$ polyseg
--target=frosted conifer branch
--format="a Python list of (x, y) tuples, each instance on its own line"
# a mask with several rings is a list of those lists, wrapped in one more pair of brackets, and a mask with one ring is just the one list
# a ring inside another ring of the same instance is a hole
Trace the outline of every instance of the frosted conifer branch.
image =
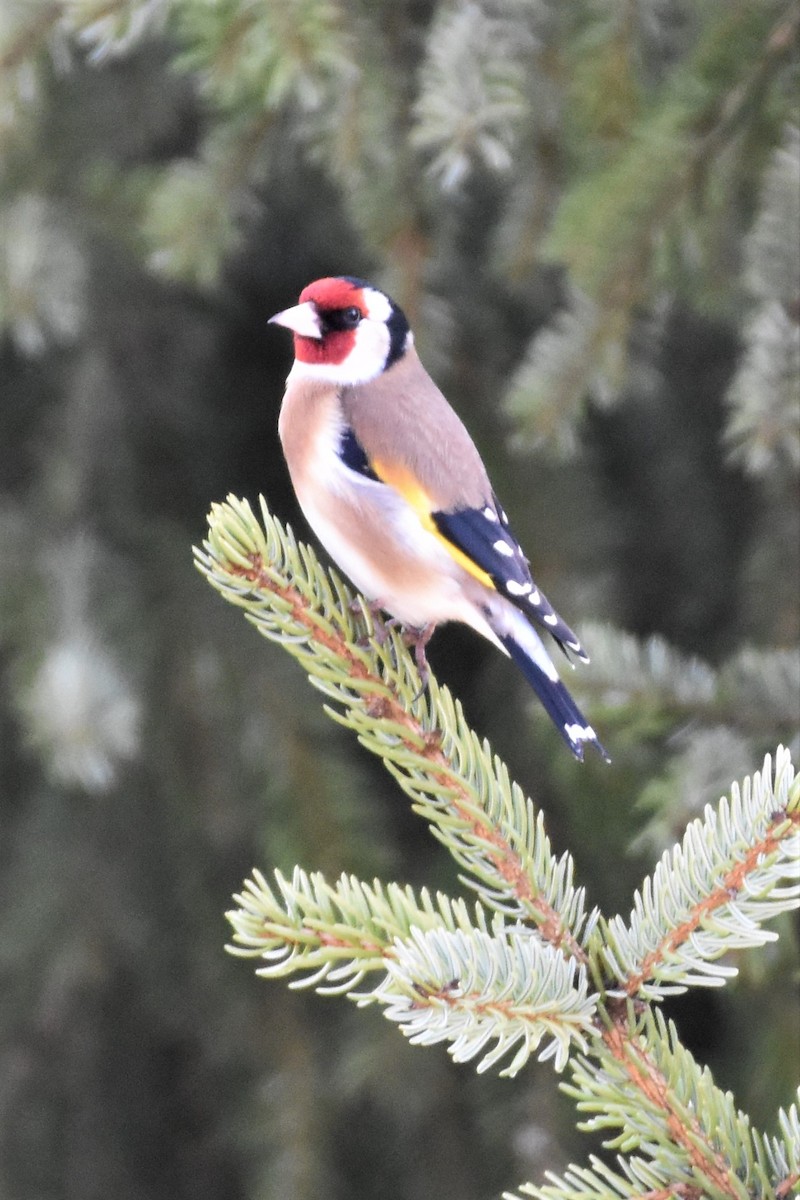
[(527, 109), (520, 49), (532, 49), (531, 39), (520, 45), (521, 23), (489, 15), (478, 4), (466, 3), (451, 9), (444, 8), (431, 29), (428, 44), (428, 58), (423, 69), (420, 94), (416, 104), (417, 124), (412, 135), (413, 144), (430, 156), (429, 169), (446, 191), (460, 186), (478, 163), (493, 172), (510, 168), (516, 130)]
[(352, 595), (335, 572), (323, 570), (311, 548), (299, 542), (271, 516), (262, 500), (263, 530), (246, 502), (230, 497), (227, 504), (211, 507), (209, 539), (195, 555), (198, 567), (227, 600), (246, 609), (248, 618), (262, 635), (284, 646), (306, 669), (310, 680), (332, 703), (325, 706), (329, 716), (356, 731), (363, 746), (379, 756), (465, 872), (464, 881), (477, 890), (485, 904), (510, 916), (532, 921), (546, 940), (583, 960), (584, 953), (577, 937), (587, 923), (583, 889), (573, 887), (573, 861), (567, 853), (556, 859), (533, 804), (510, 779), (506, 767), (466, 724), (460, 705), (432, 679), (424, 693), (412, 658), (396, 629), (376, 630), (375, 619), (364, 604), (355, 615)]
[(788, 752), (782, 747), (777, 751), (773, 778), (772, 760), (768, 754), (761, 772), (732, 787), (730, 797), (721, 799), (718, 807), (706, 806), (704, 818), (691, 822), (681, 843), (665, 854), (634, 898), (634, 909), (627, 923), (617, 915), (596, 936), (604, 942), (599, 953), (613, 982), (610, 987), (623, 995), (655, 998), (685, 990), (689, 984), (719, 986), (738, 971), (734, 965), (718, 961), (729, 951), (773, 941), (778, 935), (762, 927), (766, 919), (800, 906), (800, 788)]
[(495, 923), (493, 930), (412, 930), (409, 940), (395, 942), (393, 957), (387, 962), (388, 980), (376, 989), (375, 998), (386, 1006), (385, 1016), (398, 1024), (411, 1043), (428, 1045), (446, 1041), (450, 1055), (459, 1063), (478, 1058), (477, 1071), (484, 1071), (513, 1054), (499, 1074), (514, 1076), (543, 1042), (539, 1060), (553, 1058), (557, 1071), (564, 1068), (573, 1044), (586, 1048), (595, 1009), (596, 996), (590, 995), (585, 969), (528, 931), (510, 932)]
[[(684, 1195), (693, 1200), (709, 1195), (740, 1200), (749, 1200), (753, 1195), (778, 1197), (780, 1186), (790, 1181), (798, 1150), (791, 1148), (791, 1136), (779, 1151), (751, 1126), (748, 1116), (736, 1108), (732, 1094), (717, 1087), (708, 1068), (700, 1066), (681, 1044), (674, 1025), (657, 1010), (644, 1012), (638, 1020), (629, 1002), (616, 1013), (604, 1033), (605, 1050), (600, 1063), (577, 1055), (572, 1061), (572, 1082), (564, 1085), (582, 1111), (591, 1114), (582, 1126), (589, 1131), (617, 1131), (604, 1144), (619, 1151), (629, 1177), (633, 1163), (639, 1176), (642, 1160), (649, 1165), (650, 1186), (656, 1195)], [(796, 1121), (796, 1112), (780, 1113), (782, 1131)]]
[[(486, 911), (477, 905), (471, 913), (465, 902), (423, 889), (416, 895), (412, 888), (376, 880), (369, 884), (344, 874), (332, 885), (319, 873), (308, 873), (296, 866), (290, 880), (276, 870), (273, 888), (258, 870), (245, 883), (243, 892), (235, 897), (239, 907), (227, 915), (234, 930), (233, 954), (262, 959), (258, 973), (267, 977), (295, 976), (289, 987), (314, 986), (318, 992), (351, 992), (369, 972), (386, 971), (387, 960), (394, 955), (394, 940), (408, 937), (412, 929), (440, 928), (452, 932), (486, 927)], [(363, 994), (358, 997), (363, 1004), (370, 996)]]

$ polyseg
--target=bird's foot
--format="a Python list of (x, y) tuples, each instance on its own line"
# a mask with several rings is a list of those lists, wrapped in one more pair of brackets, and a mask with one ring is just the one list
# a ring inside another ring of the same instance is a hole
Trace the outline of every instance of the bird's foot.
[(430, 669), (427, 661), (426, 647), (436, 628), (435, 622), (420, 628), (403, 624), (398, 618), (384, 615), (385, 609), (380, 600), (367, 600), (359, 597), (351, 601), (350, 610), (356, 614), (362, 614), (365, 606), (372, 619), (373, 631), (371, 636), (360, 638), (357, 644), (361, 647), (367, 647), (372, 640), (381, 648), (385, 645), (391, 629), (400, 627), (404, 644), (409, 648), (413, 648), (415, 660), (421, 683), (420, 691), (413, 699), (419, 699), (426, 689), (430, 678)]
[(426, 654), (426, 646), (434, 632), (436, 627), (435, 623), (431, 623), (421, 628), (405, 626), (402, 634), (404, 642), (409, 648), (413, 647), (415, 660), (421, 683), (421, 688), (415, 700), (419, 698), (427, 688), (430, 677), (430, 671)]

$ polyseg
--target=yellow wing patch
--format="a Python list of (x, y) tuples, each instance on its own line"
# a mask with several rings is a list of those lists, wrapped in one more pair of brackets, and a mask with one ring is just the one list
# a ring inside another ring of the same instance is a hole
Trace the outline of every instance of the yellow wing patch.
[(370, 467), (381, 481), (394, 488), (416, 512), (424, 528), (439, 540), (454, 560), (482, 584), (494, 590), (496, 586), (490, 576), (456, 545), (441, 534), (432, 517), (432, 501), (418, 481), (406, 467), (373, 460)]

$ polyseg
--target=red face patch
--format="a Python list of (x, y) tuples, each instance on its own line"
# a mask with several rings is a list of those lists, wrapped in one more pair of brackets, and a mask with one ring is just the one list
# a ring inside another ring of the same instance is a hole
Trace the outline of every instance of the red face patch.
[[(362, 288), (342, 277), (327, 277), (313, 282), (305, 287), (299, 297), (299, 303), (312, 302), (322, 315), (327, 311), (356, 307), (365, 312)], [(320, 340), (294, 334), (295, 357), (305, 363), (338, 365), (346, 359), (354, 347), (356, 333), (354, 329), (329, 331)]]

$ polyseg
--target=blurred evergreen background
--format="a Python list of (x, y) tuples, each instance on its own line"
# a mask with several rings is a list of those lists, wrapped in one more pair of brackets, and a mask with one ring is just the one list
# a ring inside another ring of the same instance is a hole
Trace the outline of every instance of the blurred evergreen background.
[[(548, 1063), (503, 1082), (406, 1043), (379, 1014), (261, 981), (223, 951), (230, 898), (252, 866), (344, 871), (458, 891), (457, 873), (380, 767), (329, 720), (291, 659), (259, 640), (193, 571), (190, 546), (203, 538), (207, 506), (230, 492), (267, 502), (305, 534), (277, 444), (276, 418), (292, 348), (265, 320), (320, 274), (360, 273), (392, 293), (409, 314), (422, 358), (471, 428), (543, 588), (589, 644), (593, 665), (569, 679), (614, 759), (574, 763), (509, 663), (465, 629), (444, 629), (433, 639), (431, 662), (543, 810), (556, 847), (572, 849), (593, 904), (625, 911), (643, 872), (693, 817), (783, 741), (798, 746), (800, 594), (800, 146), (796, 3), (750, 0), (0, 0), (0, 1199), (5, 1200), (422, 1200), (483, 1200), (589, 1150)], [(772, 951), (741, 954), (736, 983), (668, 1005), (686, 1043), (765, 1128), (798, 1080), (798, 925), (787, 920)]]

